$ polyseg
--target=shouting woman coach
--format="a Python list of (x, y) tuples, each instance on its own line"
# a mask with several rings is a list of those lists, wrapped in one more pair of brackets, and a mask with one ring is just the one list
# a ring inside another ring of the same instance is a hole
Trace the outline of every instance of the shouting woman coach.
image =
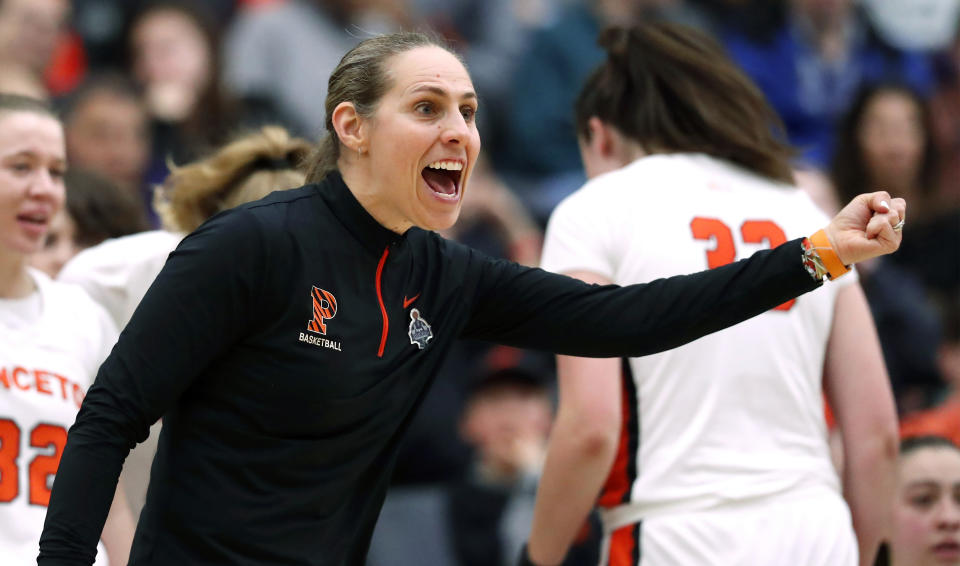
[(39, 565), (90, 564), (125, 456), (162, 414), (164, 426), (130, 560), (131, 566), (179, 564), (361, 565), (393, 466), (398, 443), (454, 339), (466, 337), (578, 356), (637, 356), (672, 348), (755, 315), (814, 288), (849, 264), (896, 250), (905, 203), (882, 192), (857, 197), (808, 245), (800, 238), (740, 262), (707, 272), (628, 287), (596, 286), (488, 257), (432, 233), (454, 224), (481, 146), (474, 119), (478, 101), (468, 74), (458, 57), (425, 36), (405, 33), (368, 39), (346, 54), (330, 79), (326, 110), (328, 135), (311, 176), (315, 184), (279, 193), (214, 217), (182, 242), (144, 298), (87, 395), (63, 455), (40, 544)]

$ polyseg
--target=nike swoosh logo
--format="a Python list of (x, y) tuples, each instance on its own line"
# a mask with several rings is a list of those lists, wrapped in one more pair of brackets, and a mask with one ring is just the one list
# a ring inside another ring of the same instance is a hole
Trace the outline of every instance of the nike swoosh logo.
[(404, 309), (408, 308), (410, 304), (411, 304), (418, 299), (417, 298), (421, 295), (419, 293), (413, 297), (409, 299), (408, 300), (406, 296), (404, 297), (403, 306)]

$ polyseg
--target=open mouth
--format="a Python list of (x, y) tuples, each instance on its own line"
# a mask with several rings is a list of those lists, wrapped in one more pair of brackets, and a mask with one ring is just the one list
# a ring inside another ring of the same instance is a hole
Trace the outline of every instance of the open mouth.
[(460, 161), (454, 160), (441, 160), (431, 163), (422, 170), (422, 175), (428, 187), (440, 198), (450, 200), (456, 200), (460, 192), (460, 182), (464, 164)]
[(28, 214), (20, 214), (16, 216), (17, 223), (25, 233), (31, 237), (41, 237), (46, 233), (49, 222), (49, 217), (41, 213), (30, 213)]
[(16, 216), (17, 221), (24, 224), (42, 227), (47, 224), (49, 219), (47, 215), (42, 213), (24, 213)]
[(960, 557), (960, 543), (953, 541), (945, 541), (933, 546), (933, 554), (942, 558), (950, 558), (955, 559)]

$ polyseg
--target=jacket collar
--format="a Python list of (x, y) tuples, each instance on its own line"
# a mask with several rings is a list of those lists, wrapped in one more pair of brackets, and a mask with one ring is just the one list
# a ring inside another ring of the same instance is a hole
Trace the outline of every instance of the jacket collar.
[(344, 227), (348, 231), (369, 251), (378, 257), (388, 245), (404, 240), (404, 236), (388, 229), (382, 225), (364, 209), (344, 182), (341, 175), (338, 171), (332, 171), (316, 187), (321, 197)]

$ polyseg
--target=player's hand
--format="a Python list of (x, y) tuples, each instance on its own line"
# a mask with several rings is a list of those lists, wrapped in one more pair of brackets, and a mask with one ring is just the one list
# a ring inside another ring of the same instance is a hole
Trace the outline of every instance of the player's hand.
[[(834, 250), (842, 262), (847, 265), (894, 252), (898, 249), (902, 239), (902, 226), (901, 221), (905, 220), (906, 202), (901, 198), (893, 198), (885, 191), (858, 195), (833, 218), (828, 226), (824, 229)], [(894, 229), (899, 225), (901, 229)]]

